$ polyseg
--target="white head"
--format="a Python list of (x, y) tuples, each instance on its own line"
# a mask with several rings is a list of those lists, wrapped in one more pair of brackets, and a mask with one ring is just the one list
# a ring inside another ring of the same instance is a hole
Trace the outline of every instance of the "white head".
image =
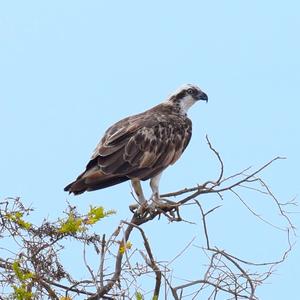
[(198, 86), (190, 84), (185, 84), (179, 88), (170, 95), (166, 101), (171, 102), (176, 105), (180, 106), (182, 113), (186, 113), (191, 106), (196, 102), (200, 100), (208, 101), (208, 97), (207, 96)]

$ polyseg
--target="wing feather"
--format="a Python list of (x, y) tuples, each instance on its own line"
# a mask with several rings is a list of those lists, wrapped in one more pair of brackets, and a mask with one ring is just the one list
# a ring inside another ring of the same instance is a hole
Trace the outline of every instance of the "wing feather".
[(151, 169), (151, 173), (163, 169), (176, 162), (186, 147), (189, 142), (191, 134), (191, 123), (189, 119), (176, 116), (170, 119), (170, 115), (162, 121), (159, 118), (160, 116), (151, 115), (145, 116), (130, 118), (123, 122), (115, 124), (119, 128), (112, 128), (108, 130), (106, 135), (101, 141), (97, 151), (98, 163), (99, 168), (106, 174), (113, 174), (131, 176), (134, 174), (140, 174), (139, 177), (143, 178), (142, 174)]

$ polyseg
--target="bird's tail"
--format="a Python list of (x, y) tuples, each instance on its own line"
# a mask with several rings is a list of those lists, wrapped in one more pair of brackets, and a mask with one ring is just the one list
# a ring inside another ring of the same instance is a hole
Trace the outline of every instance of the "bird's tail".
[(64, 188), (64, 191), (67, 191), (76, 195), (80, 194), (86, 191), (91, 191), (105, 188), (111, 186), (115, 185), (128, 180), (129, 178), (125, 176), (122, 176), (108, 175), (98, 170), (97, 171), (89, 170), (90, 171), (86, 171), (79, 176), (76, 180), (68, 185)]

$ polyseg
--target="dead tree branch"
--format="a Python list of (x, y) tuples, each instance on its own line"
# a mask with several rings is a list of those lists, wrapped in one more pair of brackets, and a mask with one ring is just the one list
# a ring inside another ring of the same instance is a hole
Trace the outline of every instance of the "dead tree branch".
[[(162, 195), (163, 198), (180, 197), (177, 201), (168, 201), (155, 207), (143, 207), (142, 213), (135, 210), (135, 206), (130, 207), (133, 211), (130, 221), (121, 221), (112, 233), (100, 235), (90, 232), (90, 228), (101, 218), (110, 215), (101, 208), (92, 208), (86, 215), (79, 214), (75, 207), (68, 206), (65, 218), (52, 222), (46, 220), (39, 226), (27, 222), (26, 217), (32, 213), (34, 209), (25, 207), (19, 198), (8, 198), (0, 203), (0, 235), (2, 239), (0, 265), (1, 272), (0, 281), (2, 287), (1, 300), (22, 293), (33, 299), (75, 299), (78, 295), (90, 300), (103, 299), (141, 299), (150, 293), (153, 300), (157, 300), (165, 284), (164, 298), (171, 296), (177, 300), (185, 298), (192, 299), (203, 299), (204, 295), (209, 299), (257, 299), (257, 287), (272, 275), (274, 268), (285, 261), (293, 246), (292, 237), (295, 231), (288, 209), (296, 205), (294, 200), (283, 203), (279, 201), (266, 183), (261, 177), (261, 173), (273, 163), (284, 158), (278, 156), (252, 172), (250, 167), (224, 178), (225, 167), (220, 155), (213, 147), (208, 137), (206, 137), (208, 146), (220, 164), (220, 168), (216, 179), (207, 181), (194, 187), (184, 189)], [(224, 195), (232, 196), (240, 202), (249, 213), (261, 221), (286, 234), (287, 246), (279, 260), (259, 262), (246, 260), (212, 245), (207, 218), (212, 218), (219, 210), (221, 204), (205, 210), (205, 195), (215, 195), (225, 206)], [(204, 241), (202, 246), (195, 245), (195, 237), (177, 254), (170, 261), (162, 262), (154, 257), (150, 242), (152, 237), (151, 232), (146, 232), (142, 225), (165, 216), (169, 222), (185, 222), (195, 225), (195, 220), (184, 220), (180, 213), (187, 205), (193, 205), (199, 209), (200, 216), (199, 221), (204, 234)], [(207, 262), (205, 272), (197, 278), (184, 280), (174, 275), (173, 263), (189, 251), (191, 247), (200, 248), (203, 254), (202, 260)], [(83, 267), (88, 271), (85, 279), (74, 279), (61, 259), (61, 254), (66, 248), (66, 239), (83, 246)], [(271, 200), (279, 215), (284, 220), (284, 225), (279, 225), (261, 215), (247, 201), (241, 191), (251, 191)], [(133, 232), (137, 232), (142, 243), (133, 250), (130, 240)], [(98, 264), (89, 265), (88, 249), (92, 249), (98, 258)], [(151, 281), (151, 288), (145, 288), (143, 279)], [(8, 248), (8, 242), (15, 246)]]

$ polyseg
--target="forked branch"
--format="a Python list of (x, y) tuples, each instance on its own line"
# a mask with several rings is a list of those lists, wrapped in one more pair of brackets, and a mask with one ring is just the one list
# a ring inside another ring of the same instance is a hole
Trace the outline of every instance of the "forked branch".
[[(224, 164), (219, 153), (214, 149), (208, 137), (206, 137), (209, 148), (213, 153), (221, 166), (215, 180), (209, 180), (196, 186), (161, 195), (163, 198), (180, 197), (177, 201), (167, 201), (154, 209), (145, 207), (143, 215), (135, 211), (129, 221), (121, 221), (113, 233), (100, 236), (86, 229), (94, 220), (89, 219), (90, 215), (80, 215), (74, 207), (69, 206), (67, 213), (70, 224), (61, 221), (51, 222), (45, 220), (39, 227), (25, 221), (26, 216), (32, 213), (32, 209), (24, 206), (19, 199), (9, 198), (1, 203), (0, 220), (0, 234), (4, 242), (0, 249), (1, 256), (0, 261), (2, 293), (3, 299), (17, 293), (27, 293), (39, 299), (48, 298), (56, 300), (61, 299), (75, 299), (77, 295), (90, 300), (103, 299), (141, 299), (151, 294), (151, 298), (155, 300), (163, 297), (162, 286), (165, 286), (164, 298), (171, 296), (176, 300), (184, 298), (191, 299), (226, 299), (257, 299), (256, 290), (272, 273), (275, 267), (285, 261), (292, 248), (291, 240), (295, 230), (287, 209), (296, 205), (294, 200), (284, 203), (279, 201), (265, 182), (260, 176), (263, 171), (276, 161), (284, 158), (276, 157), (254, 171), (248, 168), (224, 178)], [(205, 210), (205, 195), (216, 195), (218, 199), (225, 199), (223, 195), (234, 196), (258, 221), (262, 221), (285, 233), (287, 238), (287, 246), (279, 260), (263, 262), (250, 261), (236, 256), (218, 247), (212, 245), (207, 218), (212, 218), (221, 205)], [(180, 216), (186, 205), (193, 205), (199, 209), (200, 216), (199, 221), (205, 237), (203, 246), (196, 245), (193, 238), (174, 259), (162, 263), (154, 257), (150, 241), (153, 233), (145, 231), (141, 226), (157, 218), (166, 217), (169, 222), (186, 222), (195, 224), (195, 220), (185, 220)], [(197, 278), (181, 281), (175, 278), (176, 269), (172, 268), (173, 262), (187, 253), (190, 246), (198, 247), (203, 253), (202, 259), (207, 261), (206, 271)], [(83, 265), (88, 274), (86, 278), (76, 279), (68, 271), (61, 258), (66, 242), (70, 239), (83, 246)], [(248, 204), (241, 191), (251, 191), (270, 199), (285, 223), (280, 226), (261, 215)], [(142, 242), (134, 251), (130, 242), (133, 232), (138, 232)], [(89, 265), (88, 249), (94, 249), (94, 254), (99, 257), (98, 264)], [(148, 280), (153, 279), (150, 290), (143, 287), (144, 283), (143, 279)], [(7, 248), (8, 242), (14, 243), (13, 250)], [(62, 227), (62, 223), (69, 226)]]

